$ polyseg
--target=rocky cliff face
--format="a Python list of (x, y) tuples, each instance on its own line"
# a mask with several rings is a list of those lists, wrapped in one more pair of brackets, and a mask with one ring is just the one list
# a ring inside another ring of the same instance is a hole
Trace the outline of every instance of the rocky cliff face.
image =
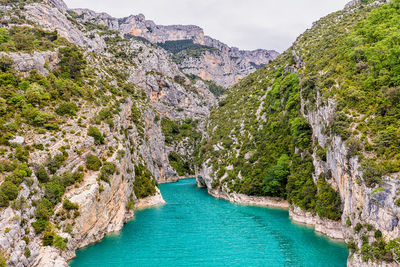
[(105, 26), (131, 36), (143, 38), (154, 44), (175, 41), (191, 40), (195, 44), (214, 49), (204, 53), (197, 53), (194, 57), (191, 52), (184, 54), (184, 59), (177, 62), (180, 69), (187, 74), (194, 74), (204, 79), (213, 81), (221, 86), (228, 87), (236, 83), (239, 79), (244, 77), (253, 72), (258, 68), (266, 64), (280, 54), (273, 50), (265, 50), (261, 49), (252, 51), (244, 51), (234, 47), (230, 47), (223, 43), (208, 36), (204, 35), (204, 31), (200, 27), (192, 25), (171, 25), (167, 26), (157, 25), (152, 21), (146, 20), (143, 14), (119, 19), (114, 18), (104, 13), (99, 14), (87, 9), (73, 9), (74, 16), (79, 22), (88, 24), (92, 23)]
[[(0, 215), (0, 256), (11, 266), (67, 266), (67, 261), (75, 256), (75, 250), (101, 239), (105, 234), (120, 230), (125, 222), (134, 217), (134, 209), (164, 203), (162, 197), (154, 184), (177, 176), (176, 169), (170, 165), (169, 154), (178, 148), (166, 144), (162, 126), (164, 120), (179, 122), (189, 119), (199, 121), (196, 130), (202, 132), (204, 119), (217, 100), (202, 79), (189, 80), (166, 51), (145, 41), (125, 38), (119, 24), (106, 28), (101, 24), (88, 24), (73, 15), (61, 0), (32, 1), (24, 5), (22, 13), (18, 5), (4, 3), (1, 7), (2, 21), (9, 40), (15, 38), (13, 30), (23, 29), (22, 38), (52, 38), (53, 44), (47, 47), (38, 41), (27, 43), (22, 47), (15, 47), (13, 42), (3, 44), (0, 56), (4, 63), (1, 72), (12, 73), (16, 77), (5, 91), (1, 90), (2, 135), (1, 140), (1, 182), (16, 183), (17, 196), (5, 204), (3, 193)], [(61, 74), (66, 58), (75, 56), (74, 60), (84, 61), (85, 68), (77, 72), (79, 78), (69, 75), (77, 61)], [(16, 180), (18, 167), (14, 172), (6, 167), (13, 162), (24, 169), (25, 180)], [(90, 167), (88, 161), (91, 156), (100, 160), (103, 167)], [(5, 101), (17, 95), (23, 102), (18, 106)], [(27, 110), (35, 111), (36, 122), (29, 120), (26, 114)], [(119, 22), (105, 14), (95, 15), (111, 22)], [(14, 153), (24, 150), (27, 156), (15, 158)], [(62, 104), (66, 104), (71, 110), (57, 111)], [(96, 128), (100, 133), (90, 133), (92, 127)], [(174, 145), (184, 147), (184, 140)], [(18, 84), (24, 84), (28, 87), (21, 90)], [(35, 89), (36, 98), (28, 93)], [(10, 128), (2, 125), (20, 125)], [(191, 154), (188, 150), (177, 152)], [(45, 213), (38, 212), (44, 206)], [(36, 35), (27, 37), (31, 31)], [(61, 115), (64, 111), (71, 115)]]

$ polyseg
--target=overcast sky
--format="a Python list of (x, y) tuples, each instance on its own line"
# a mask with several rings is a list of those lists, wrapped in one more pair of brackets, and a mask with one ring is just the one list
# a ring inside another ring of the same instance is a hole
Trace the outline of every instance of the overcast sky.
[(180, 24), (190, 24), (197, 25), (203, 28), (206, 34), (229, 45), (251, 50), (259, 48), (276, 50), (282, 52), (288, 48), (299, 34), (310, 28), (313, 22), (334, 11), (342, 9), (349, 0), (229, 0), (110, 0), (64, 0), (70, 8), (88, 8), (98, 12), (105, 12), (115, 17), (124, 17), (141, 13), (145, 15), (147, 20), (152, 20), (157, 24), (163, 25)]

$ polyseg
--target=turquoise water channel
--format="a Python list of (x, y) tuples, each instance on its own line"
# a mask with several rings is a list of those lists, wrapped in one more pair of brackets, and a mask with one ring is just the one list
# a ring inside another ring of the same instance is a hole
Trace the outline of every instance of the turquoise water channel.
[(197, 188), (193, 178), (176, 183), (160, 185), (160, 189), (167, 204), (163, 206), (137, 211), (135, 219), (127, 223), (121, 232), (107, 236), (100, 242), (77, 251), (77, 257), (70, 263), (70, 267), (99, 266), (325, 266), (345, 266), (348, 252), (344, 243), (332, 241), (314, 232), (312, 228), (295, 224), (291, 222), (288, 216), (288, 211), (276, 209), (237, 205), (223, 200), (215, 199), (207, 194), (207, 190)]

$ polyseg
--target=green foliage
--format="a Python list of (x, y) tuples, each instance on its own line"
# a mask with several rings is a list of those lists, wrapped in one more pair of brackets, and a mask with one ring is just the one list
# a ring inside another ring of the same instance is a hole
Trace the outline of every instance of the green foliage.
[(66, 198), (63, 202), (63, 207), (64, 209), (69, 211), (72, 210), (78, 210), (79, 208), (78, 204), (74, 203), (67, 199)]
[(398, 238), (393, 240), (392, 240), (387, 244), (386, 249), (391, 252), (394, 258), (397, 262), (400, 261), (400, 238)]
[(36, 170), (35, 173), (36, 177), (38, 178), (39, 182), (44, 183), (48, 182), (49, 180), (50, 179), (48, 174), (44, 166), (42, 165), (38, 165)]
[(46, 161), (46, 165), (48, 169), (51, 174), (55, 174), (60, 167), (62, 166), (66, 159), (66, 155), (62, 154), (58, 154), (53, 157), (49, 156), (49, 157)]
[(285, 189), (287, 182), (288, 177), (290, 173), (290, 159), (287, 154), (282, 154), (278, 160), (277, 164), (269, 167), (265, 176), (264, 181), (265, 186), (264, 189), (265, 193), (270, 196), (274, 196), (284, 198), (286, 197), (286, 191)]
[(37, 234), (39, 234), (43, 232), (46, 229), (50, 227), (50, 223), (46, 220), (43, 219), (39, 219), (37, 220), (31, 224)]
[(49, 99), (49, 95), (47, 94), (45, 94), (45, 89), (40, 85), (36, 83), (33, 83), (27, 88), (25, 92), (25, 96), (28, 102), (29, 103), (33, 105), (37, 105), (41, 103), (43, 100), (47, 100)]
[(342, 212), (341, 209), (341, 202), (339, 193), (332, 189), (330, 185), (323, 179), (319, 178), (317, 185), (318, 189), (316, 205), (316, 211), (318, 215), (322, 218), (326, 218), (337, 221), (340, 220)]
[(42, 51), (51, 50), (60, 45), (64, 44), (66, 40), (59, 38), (56, 31), (48, 32), (38, 28), (33, 28), (25, 26), (12, 26), (9, 30), (2, 28), (0, 34), (0, 51), (11, 52), (21, 51), (25, 52)]
[(163, 118), (161, 121), (162, 132), (165, 137), (165, 141), (167, 145), (171, 145), (175, 143), (180, 141), (185, 138), (189, 138), (192, 139), (192, 144), (197, 141), (201, 138), (201, 134), (196, 131), (197, 126), (198, 122), (197, 120), (193, 120), (189, 118), (183, 121), (179, 122), (173, 121), (166, 118)]
[(106, 182), (109, 182), (110, 177), (115, 173), (116, 169), (116, 168), (115, 164), (110, 162), (105, 162), (107, 163), (104, 163), (100, 170), (101, 175), (100, 178), (102, 180)]
[(81, 72), (86, 68), (87, 63), (82, 53), (77, 46), (68, 46), (67, 47), (63, 47), (59, 49), (58, 54), (59, 60), (58, 65), (60, 69), (60, 72), (63, 77), (70, 78), (75, 80), (79, 80), (83, 77)]
[[(28, 258), (31, 256), (31, 252), (29, 248), (30, 247), (25, 247), (24, 255), (27, 259)], [(0, 266), (3, 266), (1, 264), (0, 262)]]
[[(397, 41), (400, 31), (399, 25), (400, 17), (397, 7), (397, 1), (393, 1), (389, 4), (378, 6), (367, 6), (350, 12), (345, 10), (330, 15), (320, 20), (313, 28), (298, 38), (295, 44), (296, 51), (301, 51), (300, 55), (305, 63), (302, 95), (309, 101), (305, 108), (314, 109), (315, 105), (312, 100), (318, 90), (324, 106), (328, 98), (336, 100), (338, 110), (335, 118), (330, 124), (330, 133), (349, 140), (346, 144), (349, 148), (349, 156), (368, 154), (363, 164), (365, 184), (371, 187), (380, 183), (382, 176), (400, 171), (400, 137), (399, 128), (400, 118), (399, 93), (400, 89), (399, 48)], [(360, 139), (361, 132), (361, 142), (354, 142)]]
[(6, 207), (9, 205), (9, 201), (14, 200), (17, 198), (18, 194), (19, 191), (17, 186), (13, 183), (9, 181), (4, 181), (0, 186), (0, 206), (2, 207)]
[(360, 233), (360, 231), (363, 227), (361, 223), (357, 223), (355, 227), (354, 226), (354, 231), (358, 233), (359, 231)]
[(90, 126), (88, 130), (88, 136), (90, 136), (94, 138), (94, 143), (97, 145), (104, 144), (104, 137), (100, 131), (97, 127)]
[(222, 86), (217, 85), (215, 82), (208, 80), (203, 82), (207, 85), (209, 90), (214, 96), (219, 97), (227, 90)]
[(357, 251), (357, 246), (355, 242), (354, 241), (350, 241), (347, 243), (347, 247), (350, 252), (353, 253)]
[(9, 259), (6, 253), (3, 249), (0, 249), (0, 267), (4, 267), (8, 266), (8, 259)]
[[(6, 55), (1, 55), (0, 58), (0, 71), (5, 72), (6, 72), (10, 70), (14, 62), (12, 58)], [(0, 28), (0, 32), (3, 29), (5, 28)]]
[(315, 210), (316, 204), (317, 187), (314, 182), (311, 175), (314, 171), (314, 167), (312, 163), (312, 159), (311, 156), (306, 156), (308, 157), (302, 159), (300, 156), (296, 155), (293, 160), (292, 163), (291, 173), (288, 179), (288, 182), (286, 186), (287, 194), (287, 198), (289, 202), (294, 204), (300, 207), (301, 209), (312, 212)]
[(4, 43), (6, 43), (10, 40), (10, 36), (8, 30), (5, 28), (0, 28), (0, 45)]
[(102, 165), (101, 161), (100, 160), (97, 156), (90, 154), (86, 156), (86, 168), (89, 170), (98, 171)]
[(168, 159), (170, 164), (175, 170), (178, 174), (179, 176), (190, 175), (194, 175), (194, 172), (191, 165), (190, 166), (190, 162), (186, 161), (182, 158), (182, 156), (175, 152), (171, 152), (168, 156)]
[(46, 198), (42, 198), (36, 205), (35, 213), (35, 217), (39, 220), (41, 219), (47, 221), (53, 213), (53, 204)]
[(157, 45), (174, 54), (178, 54), (178, 53), (186, 50), (187, 51), (193, 51), (197, 50), (208, 49), (213, 50), (213, 48), (198, 44), (194, 44), (193, 40), (178, 40), (174, 41), (167, 41), (163, 43), (157, 43)]
[(174, 81), (179, 84), (184, 86), (184, 85), (186, 81), (186, 79), (182, 76), (176, 75), (178, 76), (174, 76)]
[(54, 235), (54, 239), (52, 245), (57, 248), (61, 250), (65, 250), (67, 247), (67, 243), (68, 239), (64, 238), (60, 237), (62, 236)]
[(135, 165), (135, 175), (134, 188), (134, 192), (137, 198), (139, 199), (154, 195), (156, 192), (156, 187), (157, 185), (155, 180), (150, 171), (144, 166), (140, 164), (139, 165)]
[(76, 104), (72, 102), (63, 102), (56, 108), (55, 112), (59, 115), (68, 115), (72, 116), (75, 115), (78, 110), (78, 108)]
[(55, 236), (54, 232), (50, 231), (45, 231), (44, 230), (42, 240), (43, 242), (43, 246), (52, 246), (54, 241)]

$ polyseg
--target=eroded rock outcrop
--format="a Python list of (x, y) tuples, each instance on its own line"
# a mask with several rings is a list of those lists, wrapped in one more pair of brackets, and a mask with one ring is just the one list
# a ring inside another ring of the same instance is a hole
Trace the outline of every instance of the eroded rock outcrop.
[(244, 77), (253, 72), (258, 68), (266, 64), (278, 56), (280, 54), (273, 50), (266, 50), (260, 49), (252, 51), (244, 51), (234, 47), (230, 47), (223, 43), (208, 36), (204, 35), (204, 31), (200, 27), (192, 25), (171, 25), (167, 26), (157, 25), (152, 21), (146, 20), (143, 14), (120, 19), (114, 18), (104, 13), (96, 13), (87, 9), (73, 9), (75, 18), (82, 23), (87, 24), (93, 23), (97, 25), (103, 25), (112, 29), (131, 36), (143, 38), (154, 44), (170, 41), (178, 41), (191, 40), (194, 44), (198, 44), (210, 49), (206, 49), (202, 52), (197, 52), (195, 57), (190, 53), (185, 53), (182, 60), (175, 61), (185, 74), (194, 74), (206, 80), (212, 80), (221, 86), (228, 87), (236, 83), (239, 79)]

